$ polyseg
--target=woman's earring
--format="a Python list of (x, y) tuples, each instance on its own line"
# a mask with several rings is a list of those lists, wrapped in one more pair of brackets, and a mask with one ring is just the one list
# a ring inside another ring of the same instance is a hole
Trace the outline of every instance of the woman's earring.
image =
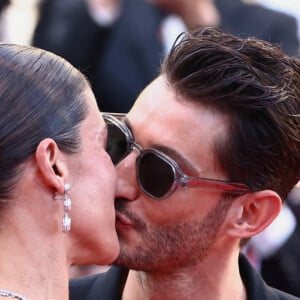
[(64, 209), (64, 214), (62, 222), (62, 231), (65, 232), (69, 232), (71, 229), (71, 219), (69, 215), (68, 216), (68, 211), (72, 210), (71, 209), (71, 200), (69, 196), (70, 190), (70, 185), (69, 183), (65, 183), (64, 188), (64, 192), (63, 196), (61, 196), (57, 194), (55, 195), (55, 199), (60, 200), (58, 199), (63, 199)]

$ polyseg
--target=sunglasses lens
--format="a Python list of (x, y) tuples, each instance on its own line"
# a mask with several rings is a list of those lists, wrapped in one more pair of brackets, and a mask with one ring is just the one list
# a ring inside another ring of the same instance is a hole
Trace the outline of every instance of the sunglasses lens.
[(125, 155), (127, 150), (128, 145), (126, 137), (122, 130), (115, 125), (108, 122), (107, 127), (108, 131), (107, 140), (106, 150), (110, 156), (112, 161), (115, 165), (118, 164)]
[(146, 193), (147, 193), (155, 198), (162, 198), (168, 193), (172, 186), (174, 182), (174, 173), (171, 165), (165, 161), (156, 154), (151, 152), (147, 152), (142, 154), (138, 159), (138, 179), (139, 183)]

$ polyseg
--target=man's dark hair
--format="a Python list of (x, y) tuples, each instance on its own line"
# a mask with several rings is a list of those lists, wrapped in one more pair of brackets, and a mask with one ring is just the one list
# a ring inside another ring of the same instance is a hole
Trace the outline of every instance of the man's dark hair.
[(162, 73), (167, 79), (173, 90), (187, 101), (199, 102), (225, 114), (230, 120), (228, 134), (215, 140), (215, 153), (223, 170), (228, 176), (229, 180), (245, 183), (254, 190), (271, 189), (278, 193), (284, 201), (291, 188), (299, 181), (300, 153), (300, 62), (295, 58), (289, 57), (282, 52), (280, 48), (267, 42), (253, 38), (243, 39), (225, 33), (218, 29), (207, 28), (187, 33), (179, 37), (163, 64)]

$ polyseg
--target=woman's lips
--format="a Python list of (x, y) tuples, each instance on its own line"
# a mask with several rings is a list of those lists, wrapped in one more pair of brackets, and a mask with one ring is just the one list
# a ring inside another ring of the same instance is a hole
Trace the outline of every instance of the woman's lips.
[(118, 212), (116, 212), (116, 224), (127, 225), (125, 226), (133, 225), (132, 223), (125, 215)]

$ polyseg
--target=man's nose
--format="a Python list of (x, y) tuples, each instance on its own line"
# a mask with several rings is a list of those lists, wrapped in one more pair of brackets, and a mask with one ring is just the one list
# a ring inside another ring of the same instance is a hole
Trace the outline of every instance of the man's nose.
[(138, 155), (136, 151), (132, 151), (129, 155), (124, 158), (116, 167), (117, 175), (116, 198), (116, 199), (119, 198), (131, 200), (131, 201), (136, 199), (139, 193), (139, 187), (136, 178), (136, 161), (137, 155)]

